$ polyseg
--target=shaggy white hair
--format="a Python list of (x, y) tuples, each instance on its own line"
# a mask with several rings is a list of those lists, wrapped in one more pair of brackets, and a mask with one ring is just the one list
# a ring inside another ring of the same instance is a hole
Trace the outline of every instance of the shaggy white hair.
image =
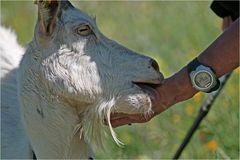
[(23, 55), (25, 50), (18, 44), (17, 39), (15, 34), (10, 28), (6, 28), (2, 26), (0, 26), (0, 35), (1, 39), (0, 43), (1, 69), (1, 78), (3, 77), (9, 72), (13, 69), (18, 67), (20, 61)]

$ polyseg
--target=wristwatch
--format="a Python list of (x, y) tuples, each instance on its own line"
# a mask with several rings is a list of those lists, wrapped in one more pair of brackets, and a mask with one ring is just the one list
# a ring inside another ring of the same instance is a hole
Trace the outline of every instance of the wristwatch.
[(188, 73), (193, 87), (198, 90), (204, 92), (209, 93), (213, 91), (216, 91), (220, 86), (220, 82), (216, 76), (214, 70), (209, 66), (203, 64), (198, 61), (196, 57), (194, 60), (190, 62), (187, 66)]

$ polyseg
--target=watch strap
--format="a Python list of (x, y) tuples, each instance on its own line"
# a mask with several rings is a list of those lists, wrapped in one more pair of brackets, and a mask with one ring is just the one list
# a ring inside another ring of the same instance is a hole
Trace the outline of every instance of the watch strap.
[[(197, 67), (201, 65), (202, 65), (198, 60), (196, 57), (194, 60), (190, 62), (187, 66), (187, 68), (189, 75), (192, 71), (196, 70)], [(206, 66), (205, 64), (204, 66)], [(207, 67), (209, 67), (208, 65)]]
[(205, 93), (210, 93), (219, 89), (220, 85), (220, 83), (219, 79), (216, 79), (217, 83), (216, 84), (213, 88), (209, 89), (211, 90)]

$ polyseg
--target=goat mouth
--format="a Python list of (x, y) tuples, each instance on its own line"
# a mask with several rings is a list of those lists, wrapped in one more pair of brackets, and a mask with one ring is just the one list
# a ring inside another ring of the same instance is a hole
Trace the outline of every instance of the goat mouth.
[(156, 89), (161, 85), (161, 83), (155, 84), (143, 82), (131, 82), (134, 84), (138, 87), (145, 93), (147, 93), (150, 97), (154, 96), (155, 98), (158, 94), (158, 93)]
[(144, 88), (149, 87), (147, 88), (151, 87), (151, 88), (155, 89), (161, 85), (160, 83), (158, 84), (149, 83), (141, 82), (133, 82), (133, 83), (141, 88)]

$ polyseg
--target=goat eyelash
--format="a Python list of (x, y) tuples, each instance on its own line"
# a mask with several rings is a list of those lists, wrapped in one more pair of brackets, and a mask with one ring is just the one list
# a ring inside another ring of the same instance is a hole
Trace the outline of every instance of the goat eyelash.
[(76, 33), (81, 36), (85, 37), (89, 36), (93, 34), (95, 35), (91, 27), (87, 24), (81, 24), (83, 25), (79, 25), (75, 30), (75, 34)]

